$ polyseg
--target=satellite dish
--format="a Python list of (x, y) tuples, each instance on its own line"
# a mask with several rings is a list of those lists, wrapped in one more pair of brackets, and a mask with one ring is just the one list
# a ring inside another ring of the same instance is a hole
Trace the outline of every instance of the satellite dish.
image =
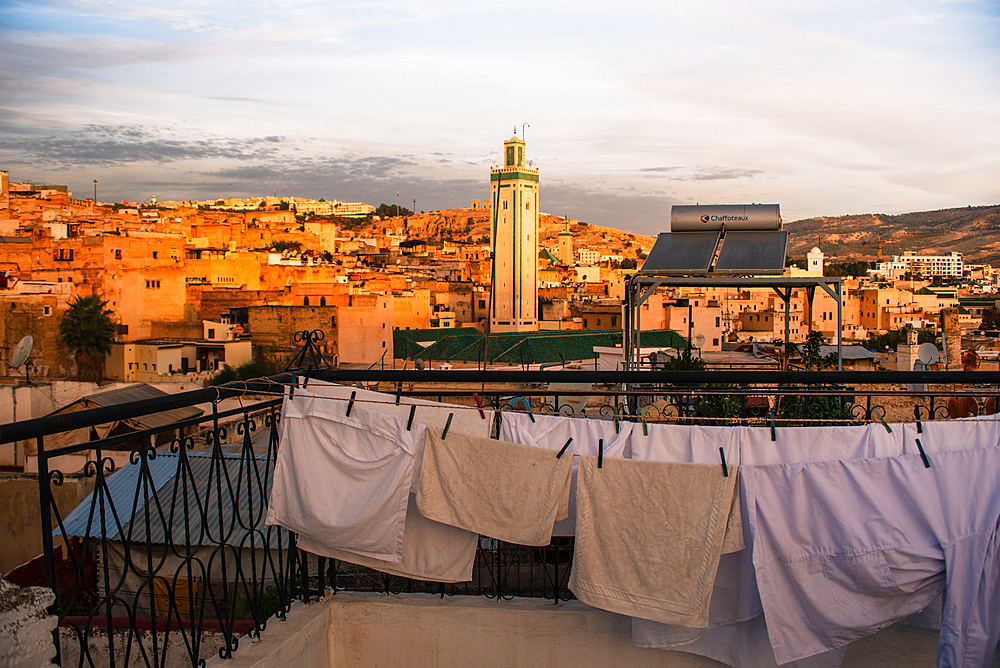
[(939, 358), (939, 352), (937, 346), (932, 343), (924, 343), (919, 346), (917, 352), (918, 359), (926, 365), (929, 366), (938, 362)]
[(12, 368), (18, 368), (24, 364), (28, 357), (33, 347), (33, 338), (30, 334), (23, 337), (16, 346), (12, 354), (10, 364)]
[(700, 348), (704, 346), (706, 339), (705, 335), (698, 333), (700, 334), (695, 334), (692, 338), (692, 345), (696, 348)]
[(421, 358), (417, 358), (414, 363), (415, 369), (422, 372), (425, 368), (426, 362)]

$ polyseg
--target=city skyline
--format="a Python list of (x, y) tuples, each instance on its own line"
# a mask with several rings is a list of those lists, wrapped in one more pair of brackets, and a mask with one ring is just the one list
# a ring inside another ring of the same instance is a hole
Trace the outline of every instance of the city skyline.
[(606, 5), (514, 2), (499, 6), (429, 3), (335, 4), (93, 2), (69, 1), (7, 2), (0, 10), (0, 33), (9, 54), (0, 65), (5, 100), (0, 106), (0, 168), (11, 170), (11, 179), (64, 183), (80, 197), (90, 196), (96, 178), (101, 201), (281, 195), (395, 204), (426, 210), (467, 207), (470, 199), (488, 198), (490, 166), (502, 160), (499, 145), (516, 130), (543, 179), (539, 210), (648, 235), (664, 231), (672, 203), (778, 202), (786, 219), (868, 212), (897, 213), (1000, 201), (1000, 9), (995, 2), (770, 3), (644, 4), (608, 9)]

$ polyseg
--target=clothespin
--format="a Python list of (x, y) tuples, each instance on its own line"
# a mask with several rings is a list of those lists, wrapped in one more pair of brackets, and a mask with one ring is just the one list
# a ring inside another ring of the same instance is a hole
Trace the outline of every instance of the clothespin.
[(772, 442), (776, 442), (776, 437), (775, 420), (773, 412), (770, 417), (770, 426), (771, 438)]
[(520, 399), (522, 404), (526, 408), (530, 420), (533, 424), (536, 421), (533, 415), (530, 397), (525, 397), (521, 396)]
[(573, 440), (571, 436), (566, 442), (562, 448), (559, 451), (556, 456), (557, 459), (561, 458), (561, 457), (566, 451), (569, 446)]
[(413, 404), (410, 410), (407, 425), (407, 431), (410, 431), (415, 414), (416, 406), (417, 405)]
[(619, 413), (617, 405), (613, 405), (614, 416), (613, 418), (615, 426), (616, 434), (619, 433), (620, 426), (619, 421), (620, 423)]
[(487, 419), (483, 409), (483, 405), (478, 393), (473, 393), (473, 397), (478, 408), (481, 419)]
[(307, 374), (304, 378), (303, 389), (305, 389), (308, 387), (308, 383), (310, 379), (309, 375), (312, 371), (313, 368), (311, 364), (307, 370)]
[(873, 411), (873, 415), (875, 416), (877, 421), (885, 428), (887, 432), (891, 434), (892, 430), (888, 424), (885, 421), (881, 413)]
[(646, 419), (647, 413), (649, 406), (644, 406), (640, 412), (641, 417), (641, 421), (643, 429), (643, 435), (648, 436), (647, 420)]
[(443, 440), (445, 439), (451, 424), (453, 416), (453, 414), (449, 413), (446, 423), (441, 435), (441, 439)]
[(916, 421), (917, 432), (922, 434), (922, 426), (920, 418), (920, 412), (921, 404), (914, 404), (914, 414)]
[(346, 412), (346, 417), (350, 417), (351, 412), (354, 404), (356, 395), (356, 391), (352, 391)]
[(926, 468), (930, 468), (931, 465), (919, 439), (915, 439), (917, 447), (918, 447), (919, 453)]
[(597, 466), (599, 469), (602, 468), (603, 462), (603, 439), (599, 439), (599, 443), (598, 462)]
[(395, 405), (399, 406), (400, 402), (402, 387), (402, 382), (398, 382), (400, 383), (397, 383), (397, 390), (395, 398)]
[(721, 460), (723, 475), (724, 477), (728, 477), (728, 469), (726, 461), (724, 452), (724, 448), (720, 446), (719, 451)]
[(292, 382), (289, 387), (289, 401), (293, 400), (295, 390), (298, 382), (298, 378), (294, 377)]

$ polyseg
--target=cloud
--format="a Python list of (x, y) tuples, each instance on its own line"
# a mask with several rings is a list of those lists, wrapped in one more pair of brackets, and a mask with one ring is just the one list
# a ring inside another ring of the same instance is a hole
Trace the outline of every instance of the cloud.
[(752, 178), (765, 172), (762, 170), (715, 167), (702, 167), (698, 173), (684, 177), (678, 177), (679, 180), (694, 181), (733, 180), (737, 179)]
[(124, 164), (145, 163), (158, 164), (192, 160), (219, 159), (242, 161), (267, 159), (275, 156), (280, 149), (274, 145), (286, 143), (284, 137), (272, 136), (252, 138), (223, 138), (191, 139), (175, 138), (154, 128), (148, 128), (136, 125), (112, 125), (86, 124), (76, 132), (62, 131), (40, 136), (6, 136), (0, 156), (11, 164), (45, 164), (51, 171), (87, 167), (111, 167)]

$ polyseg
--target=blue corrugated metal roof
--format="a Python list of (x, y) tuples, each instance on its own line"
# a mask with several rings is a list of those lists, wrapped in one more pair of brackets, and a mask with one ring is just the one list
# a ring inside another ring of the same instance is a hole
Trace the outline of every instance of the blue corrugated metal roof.
[(156, 543), (171, 542), (176, 545), (206, 545), (239, 542), (248, 532), (248, 527), (262, 528), (272, 479), (273, 463), (263, 455), (248, 459), (236, 454), (225, 454), (220, 458), (208, 453), (188, 452), (188, 466), (182, 468), (179, 476), (180, 455), (157, 450), (156, 458), (147, 460), (149, 476), (143, 476), (141, 463), (129, 464), (107, 477), (102, 502), (98, 503), (93, 492), (63, 520), (67, 536), (96, 537), (102, 535), (100, 513), (101, 506), (105, 511), (104, 535), (109, 539)]

